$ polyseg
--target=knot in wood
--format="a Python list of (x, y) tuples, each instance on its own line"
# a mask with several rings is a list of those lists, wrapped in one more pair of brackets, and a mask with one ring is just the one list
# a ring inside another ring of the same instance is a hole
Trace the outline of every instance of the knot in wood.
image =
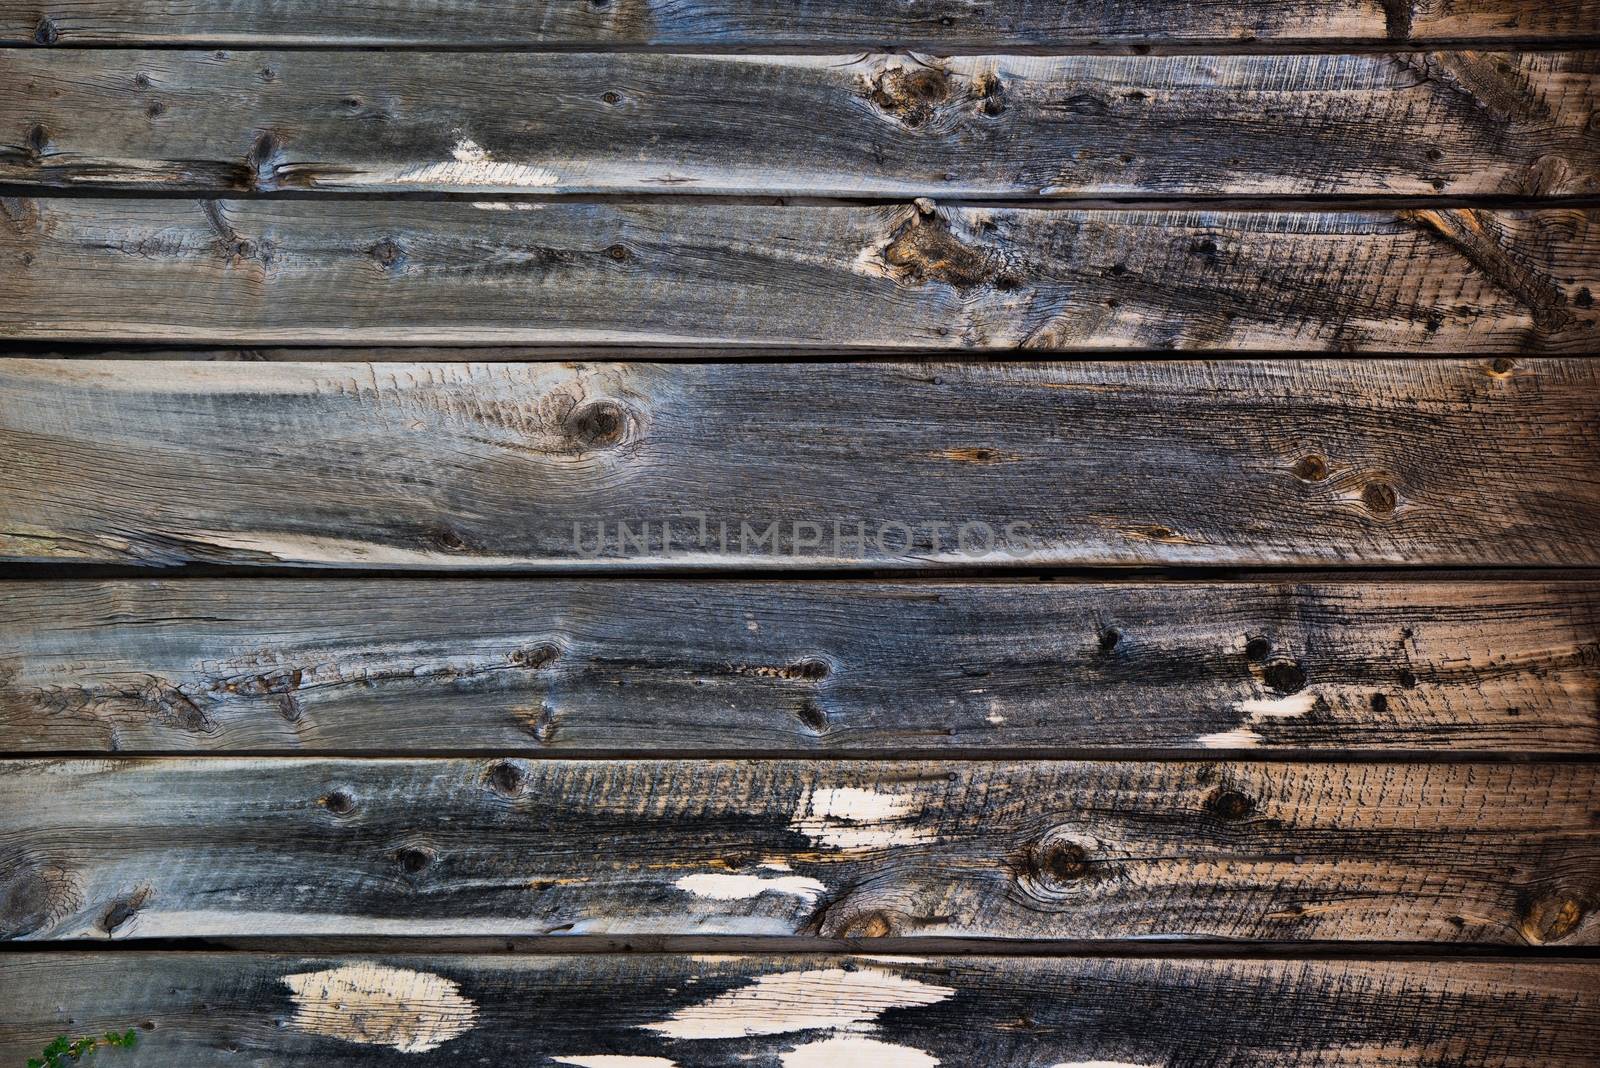
[(567, 419), (567, 427), (570, 437), (586, 448), (605, 448), (614, 446), (622, 442), (626, 436), (629, 424), (628, 411), (618, 403), (608, 400), (598, 400), (575, 408)]
[(902, 66), (889, 67), (869, 83), (868, 99), (881, 110), (909, 128), (919, 127), (936, 116), (939, 108), (951, 95), (950, 77), (946, 71), (936, 66), (920, 65), (908, 69)]
[(524, 769), (511, 761), (501, 761), (491, 766), (486, 777), (487, 782), (496, 793), (506, 797), (514, 797), (520, 794), (527, 778)]
[(1293, 473), (1298, 479), (1308, 482), (1320, 482), (1328, 476), (1328, 468), (1325, 458), (1316, 454), (1310, 454), (1298, 460), (1292, 468)]
[(1000, 249), (978, 244), (969, 244), (953, 233), (947, 220), (933, 210), (922, 210), (918, 209), (894, 233), (882, 253), (883, 261), (894, 269), (897, 277), (919, 285), (929, 281), (944, 282), (962, 291), (987, 284), (1001, 290), (1016, 289), (1021, 280), (1009, 268)]
[(1364, 506), (1374, 515), (1387, 516), (1393, 513), (1397, 505), (1397, 493), (1391, 485), (1381, 482), (1369, 483), (1363, 490), (1361, 497)]
[(1293, 694), (1303, 689), (1307, 681), (1307, 676), (1303, 667), (1297, 662), (1289, 660), (1279, 660), (1268, 663), (1262, 675), (1268, 687), (1283, 694)]
[(1212, 792), (1205, 802), (1205, 810), (1218, 818), (1227, 821), (1237, 821), (1250, 816), (1255, 810), (1255, 802), (1243, 793), (1235, 789), (1223, 788)]
[(537, 671), (548, 667), (561, 657), (562, 649), (553, 642), (542, 642), (513, 650), (507, 658), (515, 666), (532, 671)]
[(1075, 896), (1097, 881), (1097, 862), (1093, 859), (1099, 845), (1093, 839), (1060, 829), (1052, 829), (1024, 850), (1022, 855), (1014, 865), (1019, 888), (1032, 899), (1043, 901), (1054, 901)]
[(412, 847), (407, 847), (396, 852), (394, 859), (404, 872), (413, 875), (420, 874), (431, 864), (434, 858), (431, 852), (423, 849)]
[(347, 815), (354, 811), (355, 805), (354, 798), (348, 793), (342, 790), (334, 790), (321, 799), (320, 803), (331, 813), (341, 816)]
[(1545, 944), (1562, 940), (1576, 931), (1582, 923), (1587, 911), (1583, 903), (1574, 897), (1558, 895), (1534, 902), (1523, 914), (1519, 928), (1525, 940), (1532, 944)]

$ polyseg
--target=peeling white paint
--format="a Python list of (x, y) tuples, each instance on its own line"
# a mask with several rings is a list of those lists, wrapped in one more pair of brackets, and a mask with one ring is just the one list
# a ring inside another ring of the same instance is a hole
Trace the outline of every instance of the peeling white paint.
[(815, 789), (797, 807), (789, 828), (806, 835), (818, 844), (841, 849), (877, 849), (929, 840), (933, 836), (927, 828), (903, 824), (921, 814), (916, 801), (910, 797), (854, 787)]
[(500, 201), (474, 201), (471, 205), (478, 210), (495, 211), (529, 211), (543, 206), (531, 203)]
[(623, 1055), (589, 1055), (583, 1056), (551, 1057), (555, 1063), (576, 1066), (580, 1068), (677, 1068), (676, 1062), (664, 1057)]
[(700, 873), (679, 878), (674, 884), (676, 888), (711, 900), (726, 901), (751, 899), (768, 892), (792, 895), (813, 901), (826, 890), (824, 884), (814, 879), (802, 876), (788, 876), (766, 879), (759, 876), (718, 873)]
[(364, 962), (322, 971), (289, 975), (281, 981), (290, 988), (296, 1009), (289, 1025), (302, 1032), (361, 1044), (384, 1045), (405, 1053), (430, 1052), (473, 1028), (478, 1007), (460, 993), (456, 982), (434, 974)]
[(1263, 700), (1257, 699), (1240, 701), (1234, 705), (1236, 710), (1249, 716), (1252, 721), (1257, 721), (1263, 718), (1292, 718), (1308, 714), (1315, 705), (1316, 695), (1308, 690), (1281, 698)]
[(1263, 736), (1247, 728), (1242, 727), (1231, 730), (1199, 736), (1196, 741), (1205, 748), (1218, 749), (1250, 749), (1259, 747), (1265, 740)]
[(800, 1046), (783, 1053), (780, 1058), (783, 1068), (936, 1068), (941, 1062), (929, 1053), (919, 1049), (856, 1036), (838, 1036)]
[(853, 971), (835, 968), (761, 975), (744, 986), (677, 1010), (664, 1021), (641, 1026), (671, 1039), (720, 1039), (848, 1027), (873, 1021), (890, 1009), (931, 1005), (955, 996), (952, 988), (925, 983), (874, 967), (860, 967)]
[(1198, 743), (1208, 748), (1223, 749), (1247, 749), (1260, 747), (1266, 739), (1250, 727), (1269, 719), (1290, 719), (1306, 715), (1314, 709), (1318, 696), (1309, 690), (1300, 693), (1272, 699), (1247, 699), (1236, 702), (1233, 707), (1247, 718), (1239, 728), (1202, 736), (1197, 739)]
[(510, 187), (548, 187), (560, 183), (560, 175), (547, 168), (533, 165), (495, 161), (487, 150), (469, 138), (461, 137), (452, 150), (452, 160), (409, 167), (392, 175), (378, 174), (365, 175), (351, 184), (386, 184), (390, 183), (435, 186)]

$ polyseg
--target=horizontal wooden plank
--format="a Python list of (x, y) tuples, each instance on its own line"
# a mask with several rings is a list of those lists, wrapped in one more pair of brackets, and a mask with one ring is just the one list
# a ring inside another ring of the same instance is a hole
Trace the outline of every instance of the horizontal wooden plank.
[(13, 360), (0, 363), (1, 557), (19, 560), (439, 568), (894, 567), (1181, 563), (1543, 565), (1600, 563), (1600, 484), (1594, 480), (1600, 363), (1579, 358), (1055, 363), (259, 364)]
[(932, 1068), (936, 1065), (1271, 1066), (1433, 1065), (1589, 1068), (1600, 1033), (1600, 974), (1593, 963), (1090, 959), (1020, 957), (728, 956), (516, 956), (292, 957), (257, 954), (27, 954), (0, 957), (0, 982), (10, 1007), (0, 1026), (0, 1056), (17, 1065), (56, 1037), (137, 1029), (138, 1045), (101, 1056), (127, 1067), (210, 1063), (285, 1064), (557, 1064), (607, 1068), (770, 1065), (785, 1068)]
[(283, 200), (13, 199), (0, 203), (0, 338), (34, 340), (632, 343), (999, 349), (1192, 348), (1537, 352), (1590, 351), (1600, 338), (1600, 211), (1421, 210), (1398, 212), (1108, 211), (917, 206), (775, 206), (678, 200), (634, 204)]
[(7, 762), (0, 766), (0, 841), (6, 854), (0, 932), (13, 939), (337, 935), (783, 934), (1071, 939), (1174, 938), (1595, 944), (1600, 941), (1600, 849), (1595, 820), (1596, 764), (1390, 764), (807, 761), (215, 758)]
[(1591, 582), (858, 583), (187, 580), (183, 581), (8, 583), (0, 600), (0, 734), (8, 751), (675, 751), (1114, 750), (1298, 749), (1600, 753), (1600, 587)]
[(575, 44), (736, 46), (768, 43), (857, 45), (864, 42), (931, 43), (956, 48), (1006, 44), (1056, 46), (1105, 42), (1327, 40), (1529, 39), (1550, 36), (1593, 36), (1600, 14), (1595, 0), (1455, 0), (1447, 4), (1406, 0), (1275, 0), (1245, 4), (1221, 4), (1195, 0), (1111, 0), (1089, 4), (1041, 4), (1026, 0), (998, 0), (979, 9), (959, 0), (930, 0), (912, 5), (892, 0), (823, 0), (798, 6), (767, 0), (591, 0), (587, 3), (506, 3), (493, 0), (380, 0), (332, 7), (309, 0), (281, 0), (202, 4), (172, 0), (75, 0), (71, 4), (11, 4), (0, 9), (0, 44), (242, 44), (571, 45)]
[(668, 191), (829, 195), (1057, 196), (1077, 194), (1576, 194), (1600, 192), (1600, 143), (1591, 127), (1600, 106), (1600, 53), (1453, 52), (1274, 56), (935, 57), (914, 55), (734, 56), (633, 54), (377, 53), (26, 50), (0, 53), (0, 130), (17, 131), (16, 143), (0, 149), (0, 181), (46, 187), (135, 188), (216, 192), (275, 189), (587, 193)]

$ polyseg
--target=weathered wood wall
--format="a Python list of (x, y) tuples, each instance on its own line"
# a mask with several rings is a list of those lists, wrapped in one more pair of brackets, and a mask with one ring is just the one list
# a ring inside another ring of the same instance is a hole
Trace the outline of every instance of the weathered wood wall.
[(1600, 0), (1279, 0), (1070, 3), (383, 0), (364, 4), (82, 0), (0, 5), (0, 1059), (23, 1065), (59, 1036), (137, 1035), (105, 1065), (562, 1064), (593, 1068), (978, 1066), (1595, 1065), (1600, 1037)]

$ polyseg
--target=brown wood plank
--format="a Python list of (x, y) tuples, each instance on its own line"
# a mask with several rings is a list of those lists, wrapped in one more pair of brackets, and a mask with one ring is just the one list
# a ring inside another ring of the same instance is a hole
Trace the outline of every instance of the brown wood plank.
[(237, 3), (196, 3), (185, 0), (75, 0), (71, 3), (12, 3), (0, 9), (0, 42), (71, 45), (151, 42), (167, 44), (520, 45), (685, 45), (733, 47), (772, 43), (858, 45), (862, 43), (931, 44), (957, 49), (1007, 44), (1055, 46), (1109, 42), (1315, 40), (1374, 42), (1450, 38), (1516, 40), (1594, 35), (1600, 16), (1595, 0), (1454, 0), (1447, 4), (1402, 0), (1260, 0), (1247, 4), (1221, 4), (1195, 0), (1111, 0), (1089, 4), (1042, 4), (1032, 0), (998, 0), (981, 8), (956, 0), (930, 0), (912, 5), (890, 0), (828, 0), (798, 5), (762, 0), (589, 0), (585, 3), (506, 3), (493, 0), (374, 0), (358, 5), (328, 5), (312, 0), (249, 0)]
[(6, 762), (0, 769), (0, 841), (5, 851), (4, 935), (15, 938), (345, 935), (788, 934), (1046, 939), (1199, 938), (1589, 945), (1600, 941), (1600, 847), (1594, 820), (1596, 764), (1391, 764), (808, 761), (215, 758)]
[(536, 204), (524, 212), (502, 202), (25, 199), (5, 201), (0, 216), (0, 339), (243, 342), (478, 342), (796, 345), (817, 348), (1189, 348), (1537, 352), (1592, 351), (1600, 335), (1600, 210), (1424, 210), (1392, 212), (1097, 211), (1057, 209), (757, 205), (695, 202)]
[(932, 1068), (936, 1065), (1170, 1066), (1327, 1066), (1424, 1065), (1590, 1068), (1600, 1035), (1600, 974), (1593, 963), (1094, 959), (1018, 957), (726, 956), (510, 956), (298, 957), (257, 954), (25, 954), (0, 957), (0, 984), (10, 1008), (0, 1024), (0, 1056), (18, 1065), (57, 1036), (138, 1029), (138, 1045), (104, 1052), (97, 1059), (129, 1068), (183, 1064), (561, 1064), (592, 1068), (771, 1065), (783, 1068)]
[(1453, 52), (1272, 56), (743, 56), (629, 54), (377, 53), (26, 50), (0, 53), (0, 130), (19, 132), (14, 145), (0, 149), (0, 181), (34, 186), (205, 191), (278, 190), (606, 193), (678, 192), (971, 197), (1156, 194), (1552, 194), (1600, 192), (1600, 141), (1590, 126), (1600, 107), (1600, 53)]
[(272, 364), (5, 361), (0, 368), (0, 556), (13, 560), (440, 568), (899, 567), (1089, 564), (1411, 564), (1485, 566), (1600, 563), (1600, 484), (1595, 481), (1600, 363), (1576, 358), (1056, 363)]
[(178, 581), (7, 583), (0, 598), (0, 734), (8, 751), (31, 751), (685, 751), (824, 752), (1217, 749), (1600, 753), (1600, 585), (1559, 581), (1144, 583), (862, 583), (190, 580)]

